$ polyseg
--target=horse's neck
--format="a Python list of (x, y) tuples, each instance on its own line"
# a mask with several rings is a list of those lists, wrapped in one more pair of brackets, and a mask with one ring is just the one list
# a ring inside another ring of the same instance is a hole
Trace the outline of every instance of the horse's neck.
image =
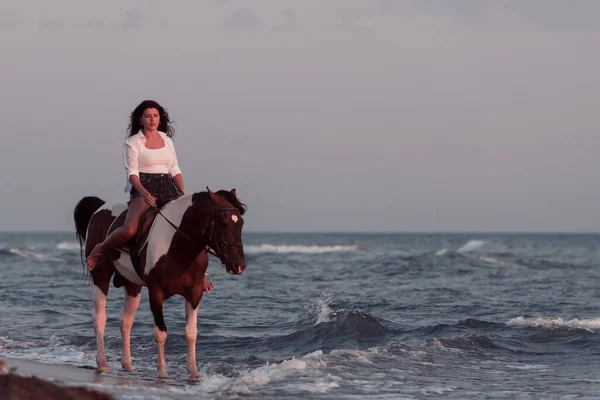
[[(184, 237), (180, 240), (186, 240), (190, 239), (195, 243), (200, 244), (203, 248), (202, 240), (198, 243), (194, 238), (198, 239), (198, 234), (202, 227), (194, 221), (186, 221), (183, 225), (182, 222), (186, 213), (193, 204), (192, 195), (185, 195), (169, 203), (161, 210), (161, 214), (157, 214), (154, 221), (148, 236), (146, 250), (146, 265), (152, 268), (161, 256), (167, 253), (173, 242), (176, 233), (179, 229)], [(190, 229), (191, 225), (194, 228)]]
[(156, 216), (149, 233), (149, 240), (153, 237), (171, 238), (175, 229), (168, 221), (169, 221), (179, 229), (185, 213), (192, 204), (192, 195), (184, 195), (170, 202), (164, 206)]

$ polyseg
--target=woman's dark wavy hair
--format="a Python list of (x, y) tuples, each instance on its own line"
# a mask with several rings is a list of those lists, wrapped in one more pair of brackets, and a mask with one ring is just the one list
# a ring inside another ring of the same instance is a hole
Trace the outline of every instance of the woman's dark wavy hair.
[(158, 110), (160, 118), (160, 122), (157, 129), (162, 132), (166, 133), (168, 137), (173, 138), (174, 132), (167, 110), (154, 100), (144, 100), (134, 109), (130, 116), (130, 123), (127, 129), (127, 137), (130, 137), (138, 133), (142, 128), (140, 121), (144, 111), (149, 108), (155, 108)]

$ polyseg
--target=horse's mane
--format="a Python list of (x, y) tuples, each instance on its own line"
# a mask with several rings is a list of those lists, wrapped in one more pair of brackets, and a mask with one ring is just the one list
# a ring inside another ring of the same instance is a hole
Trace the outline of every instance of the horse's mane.
[[(243, 203), (235, 196), (229, 191), (225, 190), (220, 190), (214, 193), (223, 197), (234, 207), (240, 209), (240, 215), (244, 215), (247, 210), (247, 206)], [(196, 203), (200, 201), (211, 201), (210, 197), (207, 191), (203, 191), (201, 192), (197, 192), (192, 195), (192, 202)]]

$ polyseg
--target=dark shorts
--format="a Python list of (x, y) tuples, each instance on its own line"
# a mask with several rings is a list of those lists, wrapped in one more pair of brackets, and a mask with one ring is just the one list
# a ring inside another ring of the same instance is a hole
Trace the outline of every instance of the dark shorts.
[[(166, 203), (182, 195), (177, 189), (170, 174), (156, 174), (139, 172), (139, 178), (142, 186), (147, 190), (157, 199), (157, 203), (162, 204)], [(131, 199), (142, 196), (135, 188), (131, 188), (130, 193)]]

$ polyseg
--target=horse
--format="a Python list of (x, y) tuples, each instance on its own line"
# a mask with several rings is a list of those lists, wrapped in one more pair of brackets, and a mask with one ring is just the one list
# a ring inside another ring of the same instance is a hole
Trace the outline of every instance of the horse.
[(122, 339), (122, 351), (121, 364), (124, 371), (133, 372), (130, 350), (130, 334), (136, 311), (139, 305), (142, 287), (147, 287), (150, 307), (154, 321), (154, 336), (157, 347), (157, 369), (160, 378), (167, 378), (167, 371), (164, 350), (167, 334), (163, 313), (163, 302), (176, 294), (185, 297), (185, 314), (186, 318), (185, 335), (187, 342), (187, 370), (191, 379), (199, 376), (196, 361), (197, 313), (204, 291), (203, 283), (208, 265), (208, 253), (218, 258), (230, 275), (241, 275), (247, 266), (241, 239), (244, 221), (242, 217), (248, 208), (237, 197), (235, 189), (212, 192), (207, 186), (207, 191), (184, 195), (149, 210), (142, 216), (136, 236), (123, 246), (108, 251), (98, 265), (91, 272), (86, 269), (84, 259), (100, 241), (124, 222), (127, 204), (117, 203), (111, 206), (97, 196), (86, 196), (80, 199), (73, 210), (73, 215), (82, 263), (93, 284), (93, 324), (96, 337), (96, 360), (98, 373), (110, 371), (104, 349), (104, 332), (106, 324), (106, 301), (111, 278), (115, 287), (124, 287), (125, 297), (120, 323)]

